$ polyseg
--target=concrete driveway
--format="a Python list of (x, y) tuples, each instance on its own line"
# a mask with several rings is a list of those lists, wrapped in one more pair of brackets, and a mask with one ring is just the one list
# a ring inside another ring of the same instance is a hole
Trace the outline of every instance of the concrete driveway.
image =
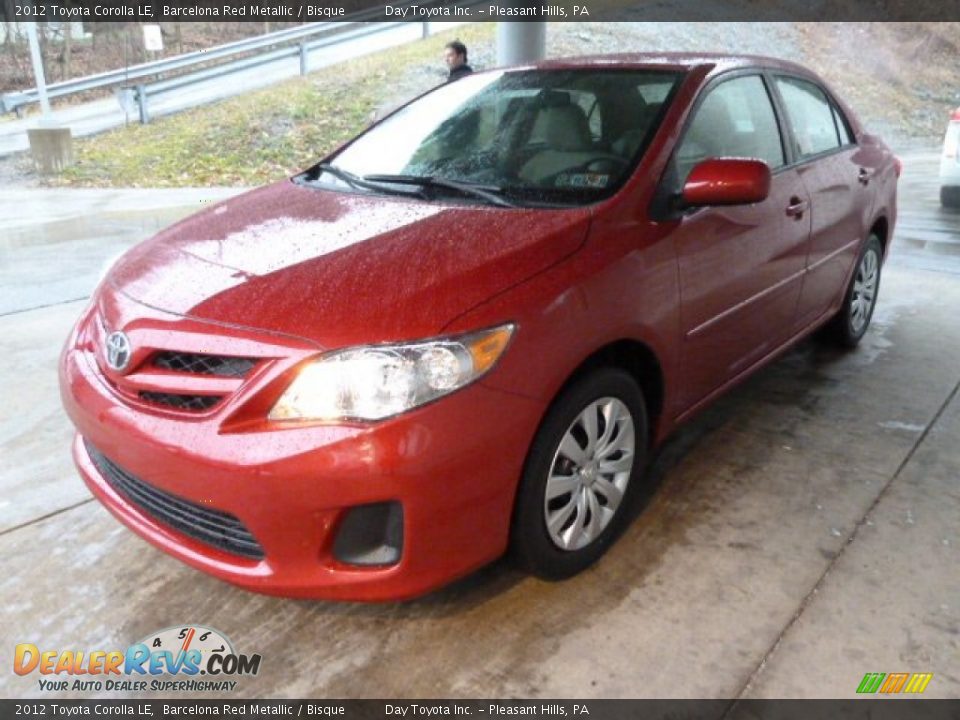
[[(59, 407), (55, 371), (57, 352), (104, 260), (121, 248), (222, 193), (211, 191), (100, 195), (45, 191), (19, 195), (1, 239), (0, 380), (7, 411), (0, 416), (0, 553), (5, 558), (0, 597), (7, 621), (0, 628), (0, 648), (30, 641), (48, 649), (119, 649), (158, 629), (194, 622), (221, 629), (240, 651), (264, 656), (260, 675), (242, 680), (233, 697), (503, 697), (626, 698), (852, 697), (865, 672), (934, 672), (925, 696), (960, 697), (960, 362), (960, 216), (945, 214), (936, 206), (935, 152), (904, 153), (903, 213), (871, 331), (857, 352), (842, 354), (809, 340), (722, 399), (680, 432), (662, 451), (652, 469), (646, 509), (602, 562), (576, 579), (554, 585), (519, 575), (502, 561), (432, 596), (406, 603), (373, 606), (273, 599), (244, 592), (182, 566), (121, 527), (86, 491), (69, 460), (70, 427)], [(0, 674), (0, 697), (83, 697), (83, 693), (40, 693), (36, 675)]]

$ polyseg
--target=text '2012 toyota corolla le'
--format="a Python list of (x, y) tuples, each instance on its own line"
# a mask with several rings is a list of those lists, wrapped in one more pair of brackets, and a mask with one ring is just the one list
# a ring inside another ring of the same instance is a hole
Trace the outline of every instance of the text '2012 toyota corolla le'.
[(225, 201), (175, 225), (129, 251), (109, 272), (67, 342), (60, 365), (63, 402), (78, 431), (73, 455), (89, 488), (122, 522), (155, 545), (195, 567), (246, 588), (282, 595), (374, 600), (409, 597), (442, 585), (512, 550), (520, 565), (545, 578), (566, 578), (597, 560), (622, 529), (651, 448), (713, 398), (821, 325), (844, 345), (855, 346), (869, 326), (894, 220), (899, 161), (814, 74), (790, 63), (753, 57), (632, 55), (568, 60), (477, 74), (437, 89), (403, 107), (303, 174)]

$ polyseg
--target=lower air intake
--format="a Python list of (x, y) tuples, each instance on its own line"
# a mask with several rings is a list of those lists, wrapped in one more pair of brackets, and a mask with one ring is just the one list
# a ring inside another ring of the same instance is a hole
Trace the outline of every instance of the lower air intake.
[(114, 490), (151, 517), (194, 539), (221, 550), (247, 558), (262, 559), (264, 554), (261, 546), (239, 519), (227, 513), (207, 507), (202, 507), (182, 498), (167, 493), (148, 484), (121, 468), (85, 440), (86, 450), (93, 463), (104, 478)]

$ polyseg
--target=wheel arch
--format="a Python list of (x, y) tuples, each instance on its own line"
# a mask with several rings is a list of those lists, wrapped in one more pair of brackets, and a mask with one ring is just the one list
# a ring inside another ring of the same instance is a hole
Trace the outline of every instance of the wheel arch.
[[(540, 473), (530, 474), (531, 462), (535, 461), (536, 440), (565, 392), (592, 372), (603, 369), (617, 369), (625, 372), (637, 382), (646, 407), (648, 440), (652, 443), (657, 436), (657, 429), (663, 418), (666, 393), (665, 381), (660, 359), (649, 345), (635, 338), (624, 338), (601, 345), (580, 362), (567, 376), (557, 389), (542, 416), (524, 462), (524, 468), (516, 487), (512, 505), (508, 552), (521, 566), (543, 578), (556, 579), (567, 577), (583, 569), (537, 569), (533, 559), (538, 541), (526, 539), (522, 527), (530, 527), (529, 523), (521, 525), (520, 519), (529, 513), (531, 507), (530, 492), (524, 492), (532, 478), (541, 477)], [(620, 523), (602, 544), (596, 546), (598, 554), (587, 561), (587, 566), (597, 559), (625, 528), (630, 515), (620, 512)], [(584, 552), (596, 544), (591, 544), (580, 551)]]
[(558, 397), (568, 387), (586, 374), (600, 367), (616, 367), (630, 374), (640, 387), (646, 406), (648, 426), (648, 440), (652, 442), (657, 436), (657, 432), (663, 417), (666, 393), (665, 380), (661, 362), (652, 348), (642, 341), (631, 338), (624, 338), (606, 344), (596, 350), (581, 362), (566, 379), (554, 397)]
[(874, 221), (870, 228), (868, 235), (876, 234), (880, 240), (884, 260), (887, 257), (889, 244), (889, 223), (885, 215), (879, 215)]

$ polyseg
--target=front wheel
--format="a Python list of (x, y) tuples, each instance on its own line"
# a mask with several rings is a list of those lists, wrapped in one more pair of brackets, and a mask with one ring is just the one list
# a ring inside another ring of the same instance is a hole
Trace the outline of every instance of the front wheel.
[(515, 509), (511, 537), (512, 554), (524, 569), (544, 579), (563, 579), (584, 570), (601, 556), (614, 540), (628, 518), (627, 500), (643, 469), (647, 447), (647, 418), (642, 392), (634, 379), (624, 371), (613, 368), (601, 368), (583, 377), (567, 388), (553, 404), (534, 439), (521, 482)]
[(879, 291), (883, 250), (879, 238), (871, 234), (858, 260), (856, 269), (845, 294), (842, 307), (828, 327), (828, 331), (833, 340), (843, 347), (852, 348), (858, 344), (868, 329), (875, 307)]

